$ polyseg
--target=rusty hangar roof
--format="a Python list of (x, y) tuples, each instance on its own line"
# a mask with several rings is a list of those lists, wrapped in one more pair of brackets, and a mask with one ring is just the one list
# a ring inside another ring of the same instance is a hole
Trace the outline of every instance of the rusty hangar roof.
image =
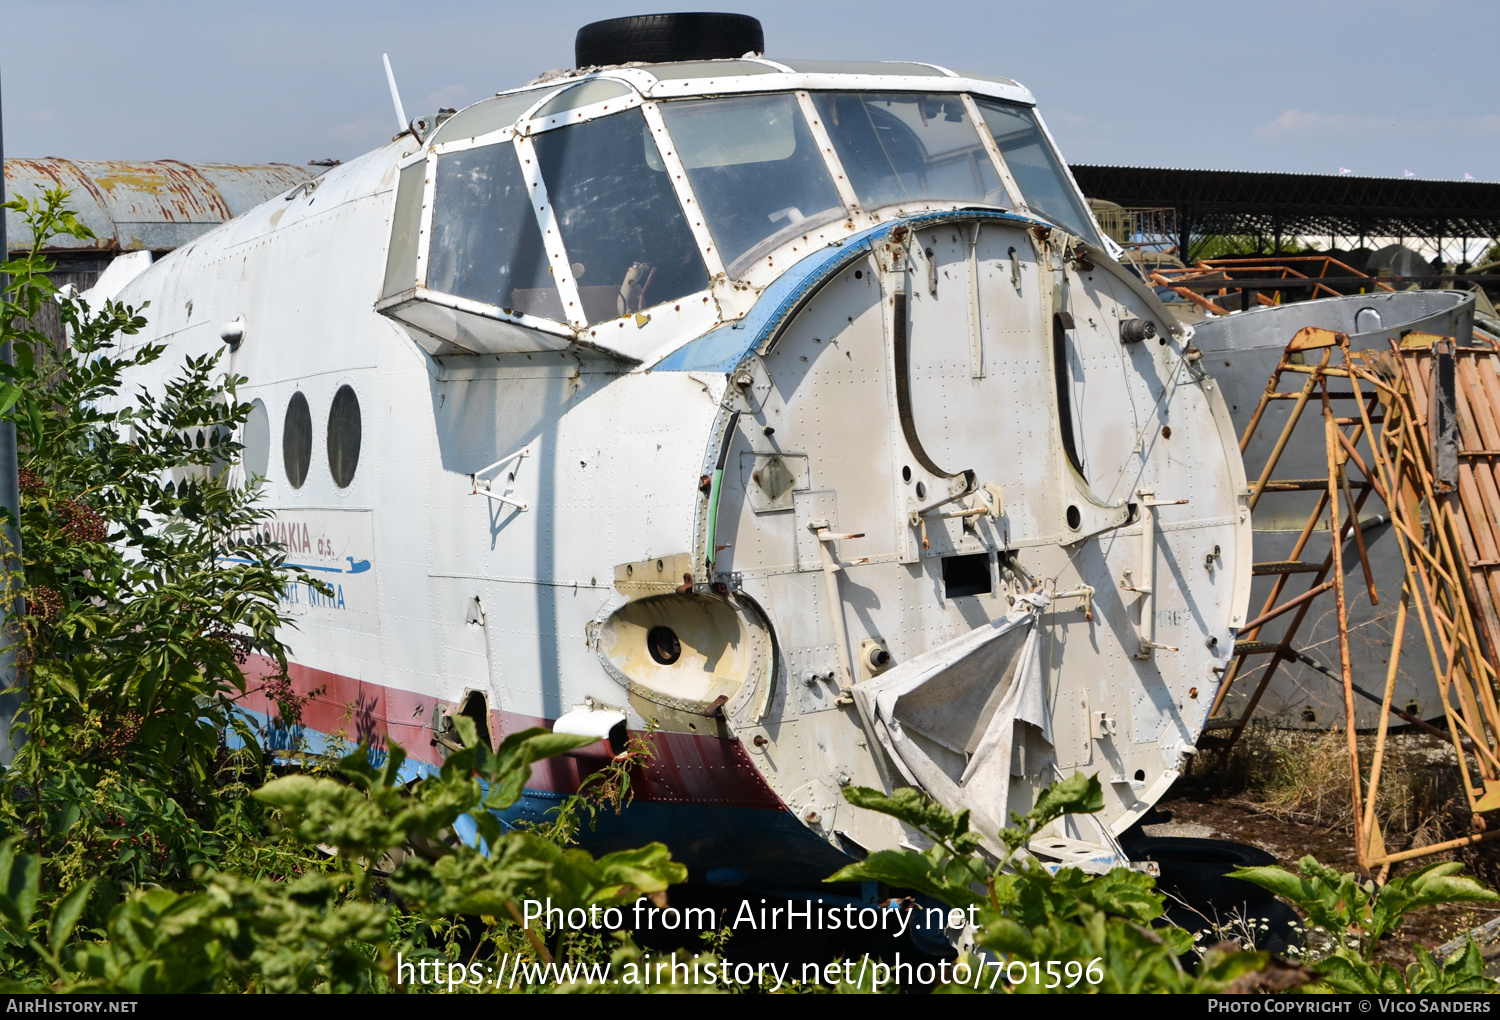
[[(95, 235), (90, 241), (62, 235), (53, 239), (48, 251), (75, 254), (144, 250), (165, 251), (181, 246), (218, 225), (307, 180), (321, 169), (287, 164), (242, 165), (209, 163), (190, 164), (172, 160), (148, 161), (88, 161), (48, 158), (7, 158), (4, 163), (6, 197), (20, 195), (32, 199), (53, 188), (61, 187), (71, 191), (70, 206)], [(20, 214), (7, 209), (5, 228), (9, 246), (12, 251), (24, 248), (31, 234)]]

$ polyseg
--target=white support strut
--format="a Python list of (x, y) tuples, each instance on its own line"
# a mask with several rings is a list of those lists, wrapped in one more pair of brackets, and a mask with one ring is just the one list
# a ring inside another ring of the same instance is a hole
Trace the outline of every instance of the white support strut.
[(511, 506), (522, 512), (529, 511), (529, 503), (518, 500), (514, 496), (515, 469), (504, 473), (506, 487), (500, 491), (495, 491), (494, 484), (499, 478), (504, 468), (513, 464), (518, 465), (521, 460), (530, 457), (534, 451), (530, 445), (483, 468), (471, 475), (471, 494), (481, 495), (493, 501)]

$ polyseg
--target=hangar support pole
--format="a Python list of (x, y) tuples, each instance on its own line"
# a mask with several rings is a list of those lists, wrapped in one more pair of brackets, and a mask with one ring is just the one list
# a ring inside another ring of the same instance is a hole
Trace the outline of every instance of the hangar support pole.
[[(12, 599), (0, 598), (0, 767), (8, 767), (15, 756), (11, 730), (22, 701), (22, 695), (17, 685), (16, 648), (13, 620), (19, 613), (19, 594)], [(18, 463), (15, 426), (12, 421), (0, 422), (0, 506), (9, 517), (3, 528), (8, 550), (6, 570), (19, 572), (21, 568), (20, 553)], [(9, 258), (8, 239), (5, 234), (4, 216), (0, 213), (0, 257)], [(12, 363), (11, 344), (7, 341), (0, 348), (0, 359), (7, 365)], [(3, 167), (3, 115), (0, 115), (0, 167)], [(0, 290), (8, 283), (8, 277), (0, 273)], [(5, 190), (0, 182), (0, 195)]]

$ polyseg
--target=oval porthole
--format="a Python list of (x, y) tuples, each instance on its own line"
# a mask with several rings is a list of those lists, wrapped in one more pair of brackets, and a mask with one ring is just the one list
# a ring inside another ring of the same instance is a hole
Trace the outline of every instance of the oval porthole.
[(1067, 506), (1066, 515), (1067, 526), (1072, 530), (1078, 530), (1082, 522), (1080, 509), (1075, 505)]
[(362, 422), (358, 400), (353, 388), (343, 384), (336, 393), (330, 410), (327, 438), (327, 450), (330, 469), (335, 484), (340, 488), (346, 488), (352, 481), (356, 471), (360, 454)]
[(308, 402), (301, 391), (294, 393), (288, 405), (283, 428), (283, 464), (287, 480), (294, 489), (300, 488), (306, 479), (310, 462), (312, 443), (312, 426)]
[(242, 461), (246, 483), (251, 484), (255, 478), (263, 478), (267, 475), (269, 467), (270, 437), (269, 416), (264, 402), (258, 398), (252, 401), (250, 413), (243, 428), (242, 437)]

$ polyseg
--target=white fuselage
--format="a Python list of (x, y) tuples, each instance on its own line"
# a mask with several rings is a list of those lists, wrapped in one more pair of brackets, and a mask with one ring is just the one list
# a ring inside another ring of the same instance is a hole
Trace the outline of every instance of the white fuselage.
[[(1101, 824), (1119, 833), (1166, 791), (1199, 734), (1249, 596), (1250, 528), (1237, 445), (1222, 398), (1167, 312), (1100, 245), (1070, 179), (1057, 168), (1044, 195), (1045, 129), (1006, 149), (1004, 117), (1032, 116), (1020, 86), (899, 64), (891, 76), (803, 72), (770, 61), (726, 61), (724, 69), (646, 65), (566, 79), (465, 109), (422, 141), (408, 134), (180, 248), (129, 283), (117, 297), (149, 309), (141, 341), (170, 345), (140, 384), (160, 387), (183, 356), (222, 350), (221, 327), (242, 316), (243, 340), (220, 364), (247, 379), (237, 397), (263, 404), (246, 433), (246, 462), (262, 481), (268, 536), (335, 594), (288, 586), (293, 680), (316, 694), (297, 733), (280, 729), (265, 704), (268, 741), (398, 740), (417, 761), (440, 761), (449, 713), (477, 705), (493, 739), (533, 724), (659, 731), (628, 838), (664, 835), (756, 873), (758, 831), (777, 847), (891, 848), (904, 837), (896, 823), (843, 802), (841, 785), (888, 786), (946, 769), (956, 785), (928, 791), (997, 824), (1061, 774), (1098, 772), (1107, 792)], [(629, 222), (630, 204), (607, 206), (609, 170), (574, 168), (580, 144), (624, 124), (647, 148), (617, 147), (620, 165), (681, 204), (683, 256), (603, 238), (582, 256), (584, 224)], [(769, 209), (763, 242), (731, 242), (721, 179), (751, 182), (805, 156), (835, 205), (815, 226), (811, 208)], [(502, 162), (538, 227), (533, 276), (491, 283), (481, 256), (507, 226), (487, 226)], [(1028, 673), (1019, 642), (934, 667), (919, 655), (948, 648), (1012, 615), (1031, 634), (1044, 719), (995, 706)], [(867, 110), (888, 156), (927, 160), (928, 172), (896, 179), (908, 194), (878, 205), (853, 162), (851, 111)], [(537, 770), (535, 795), (565, 787), (594, 761), (587, 753)], [(718, 139), (706, 97), (726, 102), (734, 139), (765, 131), (764, 151)], [(854, 697), (861, 684), (911, 676), (905, 702)], [(977, 787), (987, 731), (1005, 730), (1003, 762)], [(1084, 822), (1056, 829), (1080, 848), (1105, 837)], [(1150, 320), (1163, 335), (1122, 343), (1124, 321)], [(453, 180), (484, 200), (445, 208)], [(345, 386), (358, 398), (352, 452), (348, 419)], [(288, 416), (300, 392), (309, 420)]]

